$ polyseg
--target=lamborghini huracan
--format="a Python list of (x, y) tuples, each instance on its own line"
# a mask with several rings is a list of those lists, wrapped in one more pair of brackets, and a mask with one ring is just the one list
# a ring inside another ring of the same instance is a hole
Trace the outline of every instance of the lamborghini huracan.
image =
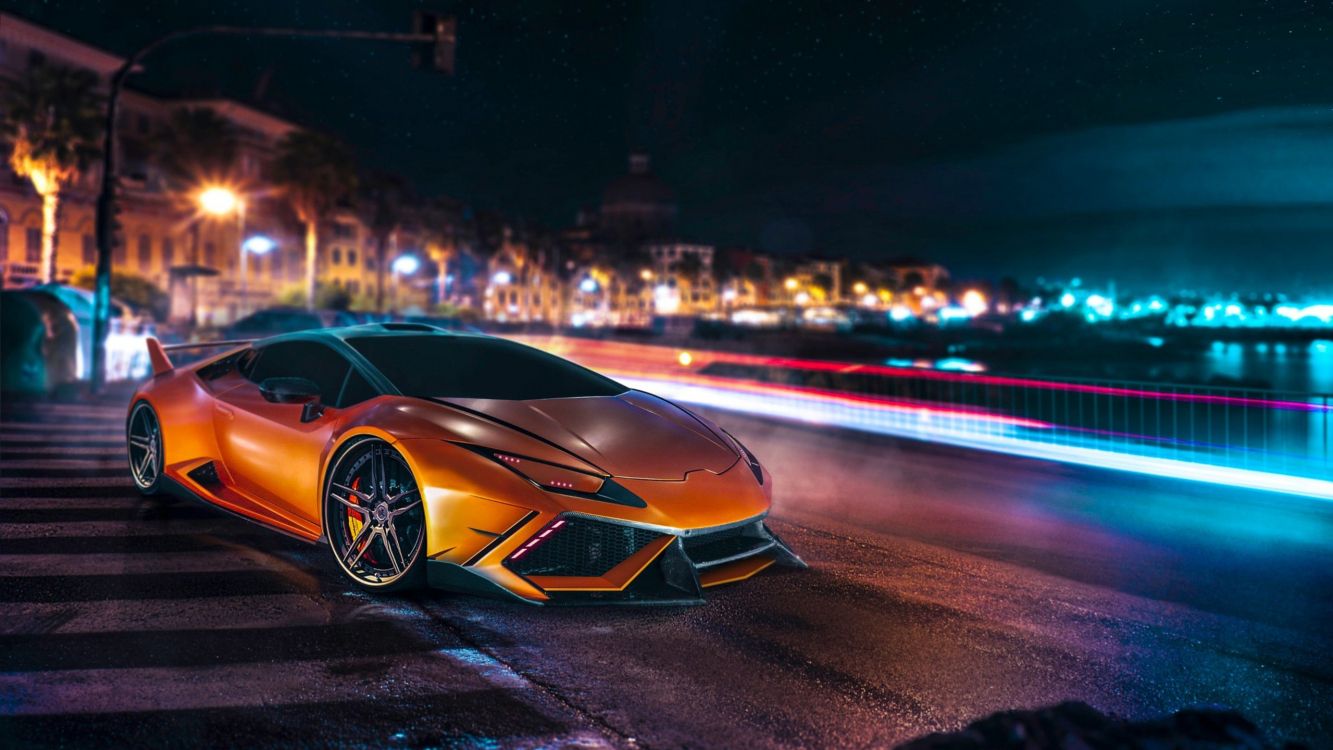
[(706, 588), (748, 578), (774, 564), (804, 568), (804, 564), (766, 525), (773, 479), (750, 450), (716, 424), (666, 400), (625, 386), (557, 356), (504, 339), (410, 323), (387, 323), (289, 333), (253, 342), (223, 342), (224, 352), (192, 365), (173, 366), (169, 350), (154, 339), (147, 344), (154, 373), (131, 398), (127, 422), (129, 469), (140, 493), (198, 499), (298, 539), (326, 546), (340, 572), (361, 588), (383, 591), (424, 585), (544, 604), (612, 602), (697, 604)]

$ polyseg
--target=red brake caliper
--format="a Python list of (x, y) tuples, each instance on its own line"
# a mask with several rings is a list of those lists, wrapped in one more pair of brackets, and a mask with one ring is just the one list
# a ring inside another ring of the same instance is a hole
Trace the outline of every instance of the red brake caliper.
[[(361, 514), (347, 507), (346, 511), (351, 538), (355, 539), (362, 529), (365, 523)], [(361, 483), (361, 477), (357, 476), (353, 481), (351, 485), (352, 489), (359, 491)], [(372, 563), (377, 563), (372, 553), (368, 548), (362, 557), (369, 558)]]

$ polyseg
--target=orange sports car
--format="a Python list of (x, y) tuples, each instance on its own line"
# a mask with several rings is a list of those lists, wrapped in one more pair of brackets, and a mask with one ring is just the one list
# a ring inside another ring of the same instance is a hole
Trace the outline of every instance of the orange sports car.
[(133, 395), (127, 422), (129, 465), (140, 492), (197, 498), (307, 542), (325, 544), (341, 572), (362, 588), (387, 591), (421, 585), (507, 597), (530, 603), (697, 603), (704, 588), (748, 578), (771, 565), (805, 566), (763, 523), (771, 502), (771, 477), (751, 452), (714, 423), (663, 399), (627, 387), (559, 357), (502, 338), (447, 332), (420, 324), (390, 323), (289, 333), (255, 342), (232, 342), (228, 352), (196, 364), (173, 367), (166, 347), (151, 339), (148, 346), (154, 373)]

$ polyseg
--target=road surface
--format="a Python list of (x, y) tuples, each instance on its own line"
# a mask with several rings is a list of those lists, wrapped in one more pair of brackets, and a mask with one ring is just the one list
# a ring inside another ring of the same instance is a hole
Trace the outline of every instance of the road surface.
[(202, 506), (183, 504), (160, 510), (138, 500), (124, 466), (123, 403), (26, 405), (9, 401), (0, 413), (0, 745), (21, 747), (337, 745), (487, 747), (862, 747), (890, 745), (934, 731), (951, 730), (997, 710), (1079, 700), (1126, 717), (1147, 718), (1192, 705), (1234, 706), (1274, 737), (1329, 747), (1333, 728), (1333, 507), (1314, 501), (1143, 478), (714, 413), (758, 455), (778, 479), (773, 526), (812, 566), (809, 571), (772, 573), (713, 592), (700, 608), (543, 608), (434, 592), (377, 599), (344, 586), (323, 552)]

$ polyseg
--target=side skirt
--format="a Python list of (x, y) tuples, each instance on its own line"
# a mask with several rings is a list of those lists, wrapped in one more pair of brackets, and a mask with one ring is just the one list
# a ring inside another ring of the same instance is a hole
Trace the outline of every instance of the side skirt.
[(313, 539), (295, 534), (284, 529), (269, 524), (212, 502), (198, 494), (174, 478), (164, 473), (160, 480), (164, 491), (168, 494), (179, 499), (201, 503), (208, 507), (251, 524), (308, 544), (320, 544), (323, 540), (323, 536)]

